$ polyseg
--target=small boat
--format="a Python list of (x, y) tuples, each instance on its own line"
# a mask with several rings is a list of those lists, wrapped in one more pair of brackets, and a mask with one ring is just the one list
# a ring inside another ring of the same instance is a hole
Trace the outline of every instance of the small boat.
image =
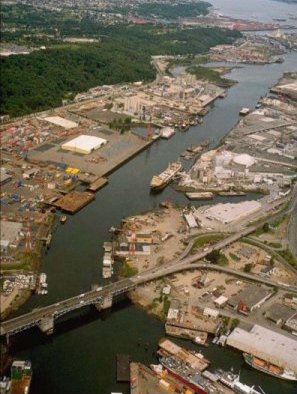
[(251, 109), (247, 107), (243, 107), (239, 112), (240, 115), (245, 116), (248, 114), (249, 114), (250, 110)]
[(67, 218), (67, 216), (66, 215), (62, 215), (61, 217), (60, 215), (60, 223), (63, 224), (66, 222)]
[(207, 139), (200, 144), (201, 147), (205, 148), (209, 146), (209, 140)]

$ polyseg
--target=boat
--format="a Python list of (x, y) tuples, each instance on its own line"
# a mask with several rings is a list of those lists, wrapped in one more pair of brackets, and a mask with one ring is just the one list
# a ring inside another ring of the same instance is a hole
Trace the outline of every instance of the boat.
[(11, 370), (11, 394), (28, 394), (30, 389), (31, 382), (32, 376), (32, 371), (31, 362), (27, 360), (28, 361), (21, 361), (17, 360), (12, 363)]
[(263, 394), (254, 388), (254, 386), (249, 386), (240, 382), (240, 378), (239, 374), (235, 374), (231, 371), (229, 371), (217, 370), (215, 373), (221, 383), (230, 388), (237, 394)]
[(205, 333), (201, 333), (200, 335), (196, 336), (193, 340), (194, 343), (202, 346), (208, 346), (207, 339), (207, 334)]
[(152, 190), (160, 190), (166, 187), (168, 184), (173, 178), (182, 168), (182, 164), (179, 162), (173, 162), (175, 163), (170, 163), (166, 170), (161, 173), (158, 175), (153, 176), (153, 177), (150, 184)]
[(248, 114), (249, 114), (250, 110), (250, 108), (246, 107), (242, 107), (240, 111), (239, 112), (240, 115), (244, 116)]
[(60, 223), (63, 224), (66, 222), (67, 218), (67, 216), (66, 215), (62, 215), (61, 217), (60, 215)]
[(186, 192), (186, 197), (191, 200), (209, 200), (213, 199), (213, 193), (211, 192)]
[(168, 139), (172, 137), (175, 133), (175, 132), (174, 128), (169, 127), (165, 127), (161, 129), (160, 133), (160, 137), (166, 139)]
[(159, 358), (160, 363), (166, 371), (176, 379), (187, 386), (198, 394), (202, 394), (217, 393), (216, 388), (208, 381), (202, 376), (201, 372), (192, 369), (185, 363), (179, 360), (174, 357), (166, 357), (164, 356)]
[(112, 247), (112, 243), (110, 242), (104, 242), (103, 247), (105, 251), (104, 253), (103, 260), (102, 271), (102, 275), (104, 279), (110, 278), (113, 274), (113, 268), (114, 260)]
[(205, 148), (209, 146), (209, 140), (207, 139), (203, 141), (200, 145), (201, 147)]
[(281, 379), (292, 381), (297, 381), (297, 374), (293, 371), (289, 369), (285, 369), (277, 366), (259, 358), (247, 353), (243, 353), (243, 356), (246, 363), (252, 367), (260, 371)]
[(47, 275), (44, 273), (40, 273), (40, 275), (38, 277), (36, 284), (36, 290), (37, 294), (46, 295), (48, 292), (47, 287), (48, 289), (48, 285), (46, 281), (47, 279)]

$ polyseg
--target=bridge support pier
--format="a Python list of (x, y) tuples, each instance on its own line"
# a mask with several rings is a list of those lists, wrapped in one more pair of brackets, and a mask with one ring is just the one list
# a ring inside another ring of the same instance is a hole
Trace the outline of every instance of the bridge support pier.
[(39, 323), (39, 327), (43, 333), (47, 333), (45, 334), (50, 335), (53, 333), (54, 327), (54, 319), (51, 315), (51, 317), (46, 317), (42, 318), (40, 322)]
[(112, 296), (107, 296), (109, 297), (105, 297), (102, 301), (102, 302), (95, 304), (96, 309), (99, 311), (101, 311), (101, 310), (110, 308), (112, 305)]

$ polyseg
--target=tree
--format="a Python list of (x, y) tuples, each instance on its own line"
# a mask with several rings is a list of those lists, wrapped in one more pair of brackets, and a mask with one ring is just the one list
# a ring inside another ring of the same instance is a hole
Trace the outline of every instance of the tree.
[(249, 263), (245, 264), (243, 271), (244, 269), (244, 272), (248, 273), (251, 272), (253, 265), (252, 263)]
[(264, 224), (262, 228), (264, 232), (269, 232), (270, 228), (268, 223), (264, 223)]
[(214, 264), (218, 264), (220, 257), (220, 252), (217, 250), (213, 250), (213, 251), (209, 253), (206, 257), (206, 258), (210, 263)]

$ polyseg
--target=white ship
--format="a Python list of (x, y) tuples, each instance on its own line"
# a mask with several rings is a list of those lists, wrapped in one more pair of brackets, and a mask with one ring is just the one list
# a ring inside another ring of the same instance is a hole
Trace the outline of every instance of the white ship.
[(167, 186), (168, 184), (173, 178), (182, 168), (182, 166), (180, 162), (176, 162), (169, 164), (168, 168), (163, 172), (158, 175), (154, 176), (153, 177), (150, 184), (152, 190), (160, 190)]

